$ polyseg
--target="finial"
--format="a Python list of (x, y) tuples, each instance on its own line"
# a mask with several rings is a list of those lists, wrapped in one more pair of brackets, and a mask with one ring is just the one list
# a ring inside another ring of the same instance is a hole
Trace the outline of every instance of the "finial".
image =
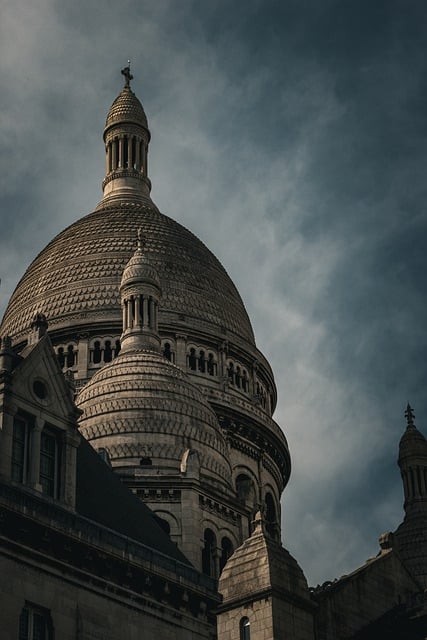
[(404, 414), (407, 420), (407, 423), (408, 427), (414, 427), (414, 421), (415, 415), (412, 408), (408, 402), (406, 410)]
[(130, 60), (128, 60), (128, 66), (121, 70), (122, 75), (125, 77), (125, 86), (126, 88), (130, 88), (130, 80), (134, 79), (133, 78), (133, 76), (130, 71)]

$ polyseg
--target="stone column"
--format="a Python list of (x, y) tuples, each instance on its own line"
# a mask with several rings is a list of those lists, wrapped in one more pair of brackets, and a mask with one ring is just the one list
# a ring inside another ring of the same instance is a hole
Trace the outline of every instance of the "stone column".
[(143, 326), (146, 327), (148, 326), (148, 301), (147, 296), (144, 295), (143, 298)]
[(33, 428), (31, 431), (30, 452), (29, 461), (29, 480), (28, 484), (34, 489), (42, 492), (42, 487), (40, 483), (40, 461), (41, 439), (41, 434), (45, 423), (43, 419), (37, 417)]
[(67, 505), (72, 508), (75, 508), (76, 486), (76, 458), (77, 448), (80, 442), (80, 435), (74, 427), (69, 427), (69, 430), (63, 434), (62, 442), (63, 452), (60, 475), (61, 479), (61, 497)]
[(135, 138), (135, 149), (136, 155), (135, 162), (136, 170), (139, 171), (140, 171), (141, 167), (140, 148), (140, 140), (137, 138)]
[(112, 144), (112, 170), (114, 171), (117, 167), (116, 161), (117, 155), (117, 141), (118, 140), (114, 139), (111, 144)]
[(135, 298), (135, 324), (136, 326), (140, 326), (142, 323), (141, 324), (140, 305), (140, 295), (137, 295)]
[(123, 159), (124, 153), (123, 155), (124, 144), (124, 140), (122, 136), (119, 139), (119, 168), (123, 168)]
[(17, 412), (17, 406), (9, 404), (6, 409), (4, 406), (0, 415), (0, 477), (4, 478), (8, 480), (11, 478), (12, 458), (13, 436), (13, 429), (14, 417)]
[(79, 336), (77, 346), (78, 351), (77, 366), (77, 377), (80, 379), (85, 379), (88, 377), (89, 355), (89, 348), (88, 335), (87, 334)]
[(187, 366), (186, 357), (186, 348), (187, 336), (183, 334), (176, 334), (176, 364), (183, 369), (186, 370)]
[(133, 168), (134, 159), (132, 155), (132, 136), (128, 136), (128, 168)]
[(132, 308), (133, 304), (133, 299), (134, 298), (130, 297), (127, 302), (127, 329), (131, 329), (133, 325), (133, 321), (132, 312), (133, 312)]

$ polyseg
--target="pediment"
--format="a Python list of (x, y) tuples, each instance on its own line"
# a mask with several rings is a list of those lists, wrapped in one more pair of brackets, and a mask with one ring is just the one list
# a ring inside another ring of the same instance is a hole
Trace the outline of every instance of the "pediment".
[(46, 334), (34, 345), (27, 352), (24, 357), (15, 368), (12, 374), (12, 392), (16, 403), (24, 409), (27, 405), (29, 410), (37, 406), (40, 412), (52, 414), (67, 420), (77, 418), (78, 410), (73, 402), (71, 389), (60, 368), (48, 334)]

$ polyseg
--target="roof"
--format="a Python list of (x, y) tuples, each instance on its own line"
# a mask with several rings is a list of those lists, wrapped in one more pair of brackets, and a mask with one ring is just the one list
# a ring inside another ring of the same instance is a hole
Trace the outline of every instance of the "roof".
[(221, 342), (227, 333), (229, 341), (233, 334), (254, 345), (253, 331), (245, 308), (235, 286), (220, 263), (201, 241), (184, 227), (159, 212), (150, 198), (136, 202), (110, 203), (74, 223), (51, 241), (32, 263), (17, 286), (9, 302), (2, 322), (2, 335), (10, 335), (16, 343), (25, 338), (35, 312), (43, 312), (48, 320), (51, 334), (60, 329), (71, 336), (84, 327), (115, 326), (120, 330), (122, 323), (119, 289), (121, 276), (135, 249), (135, 239), (140, 228), (145, 241), (144, 254), (159, 276), (162, 287), (162, 297), (159, 309), (159, 327), (166, 323), (175, 327), (181, 334), (195, 325)]
[(76, 511), (81, 515), (166, 555), (180, 562), (190, 565), (190, 563), (159, 525), (150, 509), (125, 486), (85, 439), (82, 437), (77, 453)]

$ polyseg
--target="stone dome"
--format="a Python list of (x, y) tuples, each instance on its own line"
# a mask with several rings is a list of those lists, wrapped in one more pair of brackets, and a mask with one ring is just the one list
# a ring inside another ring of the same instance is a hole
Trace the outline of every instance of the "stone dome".
[(148, 261), (142, 250), (142, 246), (139, 244), (137, 250), (128, 263), (123, 273), (121, 280), (121, 287), (142, 281), (145, 283), (152, 284), (160, 289), (161, 285), (159, 277), (156, 270)]
[(14, 291), (3, 318), (2, 335), (10, 335), (16, 344), (25, 339), (34, 313), (41, 311), (48, 318), (50, 334), (83, 330), (88, 327), (116, 325), (121, 328), (121, 312), (119, 291), (121, 274), (134, 252), (136, 235), (140, 228), (145, 240), (144, 250), (150, 263), (159, 275), (162, 287), (162, 298), (159, 311), (159, 324), (171, 326), (182, 331), (189, 325), (220, 339), (238, 337), (254, 345), (253, 331), (246, 311), (237, 289), (220, 263), (201, 241), (188, 230), (160, 212), (148, 197), (135, 201), (101, 203), (97, 210), (71, 225), (50, 242), (29, 267)]
[(198, 453), (201, 473), (217, 484), (229, 488), (231, 481), (231, 470), (225, 440), (215, 415), (202, 394), (183, 371), (154, 350), (138, 349), (121, 354), (97, 372), (78, 395), (77, 404), (83, 413), (79, 421), (81, 432), (96, 449), (103, 448), (107, 450), (113, 467), (138, 467), (141, 458), (150, 458), (154, 467), (162, 469), (162, 473), (179, 474), (182, 459), (186, 451), (193, 450)]
[(111, 106), (106, 119), (105, 131), (117, 123), (132, 123), (142, 126), (148, 130), (148, 124), (146, 114), (140, 101), (128, 86), (125, 86), (115, 100)]

